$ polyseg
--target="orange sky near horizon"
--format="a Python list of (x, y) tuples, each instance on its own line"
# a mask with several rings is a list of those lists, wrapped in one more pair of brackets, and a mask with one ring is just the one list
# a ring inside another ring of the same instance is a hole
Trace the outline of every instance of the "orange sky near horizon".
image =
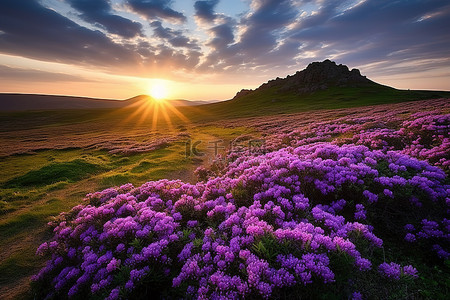
[[(167, 98), (172, 99), (203, 100), (227, 100), (233, 98), (235, 94), (243, 88), (250, 89), (256, 88), (265, 82), (275, 78), (270, 75), (253, 78), (245, 78), (239, 82), (220, 83), (222, 76), (210, 76), (209, 81), (201, 77), (198, 81), (179, 81), (166, 79), (123, 76), (103, 73), (85, 69), (75, 66), (27, 60), (26, 64), (36, 66), (36, 71), (45, 72), (49, 71), (62, 77), (68, 75), (68, 70), (72, 70), (70, 75), (75, 77), (73, 82), (70, 78), (60, 81), (51, 81), (44, 78), (42, 80), (12, 79), (3, 78), (0, 87), (0, 93), (14, 93), (63, 95), (122, 100), (142, 94), (151, 94), (151, 88), (155, 82), (162, 81), (167, 89)], [(450, 90), (445, 66), (440, 70), (435, 69), (408, 75), (371, 76), (364, 72), (363, 66), (361, 73), (378, 83), (401, 89)], [(5, 60), (3, 55), (0, 55), (0, 63)], [(278, 77), (283, 77), (296, 72), (291, 72)], [(11, 61), (15, 57), (8, 57), (7, 61)]]

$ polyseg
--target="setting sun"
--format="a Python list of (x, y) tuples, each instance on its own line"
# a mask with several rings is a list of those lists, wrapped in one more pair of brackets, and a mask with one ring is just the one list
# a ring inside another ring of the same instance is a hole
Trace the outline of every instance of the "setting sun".
[(168, 87), (166, 82), (162, 80), (156, 80), (152, 82), (149, 87), (149, 92), (150, 96), (157, 100), (162, 100), (167, 98), (169, 93), (168, 91)]

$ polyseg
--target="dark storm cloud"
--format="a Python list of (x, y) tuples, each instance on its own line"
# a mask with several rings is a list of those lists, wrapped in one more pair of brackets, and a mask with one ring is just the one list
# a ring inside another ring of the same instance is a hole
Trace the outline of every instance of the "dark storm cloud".
[(135, 12), (143, 16), (149, 20), (153, 20), (157, 18), (166, 19), (164, 20), (179, 22), (186, 22), (186, 17), (181, 13), (176, 11), (171, 8), (172, 0), (128, 0), (127, 2), (130, 8)]
[(50, 72), (38, 70), (18, 68), (12, 68), (4, 65), (0, 65), (0, 79), (5, 80), (18, 81), (25, 82), (29, 81), (36, 82), (88, 82), (93, 81), (82, 77), (67, 74)]
[(204, 1), (196, 1), (194, 5), (195, 11), (195, 15), (199, 20), (207, 22), (211, 22), (215, 20), (217, 16), (216, 15), (214, 11), (214, 10), (216, 6), (219, 2), (219, 0), (208, 0)]
[(81, 13), (80, 17), (86, 21), (94, 24), (99, 25), (105, 29), (110, 33), (119, 35), (125, 38), (131, 38), (137, 36), (142, 35), (142, 25), (139, 23), (114, 14), (113, 15), (110, 1), (106, 0), (98, 0), (94, 1), (90, 0), (66, 0), (70, 5)]
[(0, 52), (15, 55), (48, 61), (81, 64), (90, 64), (98, 66), (122, 65), (135, 62), (136, 54), (125, 47), (114, 43), (99, 31), (93, 31), (83, 27), (64, 17), (53, 10), (44, 7), (35, 1), (1, 0), (0, 5), (0, 47)]
[(154, 36), (168, 41), (173, 47), (182, 47), (196, 49), (200, 49), (196, 43), (184, 35), (181, 30), (174, 30), (170, 28), (163, 27), (161, 21), (154, 21), (149, 24), (153, 27)]

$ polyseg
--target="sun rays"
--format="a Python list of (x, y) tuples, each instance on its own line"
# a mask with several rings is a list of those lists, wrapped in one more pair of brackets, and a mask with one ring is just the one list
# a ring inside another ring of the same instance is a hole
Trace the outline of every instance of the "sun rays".
[[(152, 96), (143, 95), (124, 109), (125, 110), (133, 110), (128, 117), (121, 122), (123, 125), (132, 123), (136, 127), (150, 125), (151, 131), (165, 130), (167, 129), (172, 132), (175, 131), (173, 124), (181, 120), (184, 123), (190, 123), (189, 119), (176, 107), (168, 100), (163, 97), (159, 98), (156, 98)], [(163, 92), (161, 89), (160, 93), (161, 96)]]

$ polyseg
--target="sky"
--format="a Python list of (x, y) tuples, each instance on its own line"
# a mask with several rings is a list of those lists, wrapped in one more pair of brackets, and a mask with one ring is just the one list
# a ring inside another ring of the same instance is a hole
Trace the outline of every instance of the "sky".
[(342, 1), (328, 0), (44, 0), (0, 0), (0, 92), (70, 95), (116, 99), (125, 99), (140, 94), (147, 94), (156, 86), (166, 86), (169, 98), (197, 100), (218, 100), (231, 99), (242, 88), (255, 88), (268, 80), (289, 75), (303, 69), (311, 62), (331, 59), (337, 63), (360, 69), (362, 74), (377, 82), (398, 88), (417, 89), (450, 90), (450, 2), (446, 0), (358, 0)]

